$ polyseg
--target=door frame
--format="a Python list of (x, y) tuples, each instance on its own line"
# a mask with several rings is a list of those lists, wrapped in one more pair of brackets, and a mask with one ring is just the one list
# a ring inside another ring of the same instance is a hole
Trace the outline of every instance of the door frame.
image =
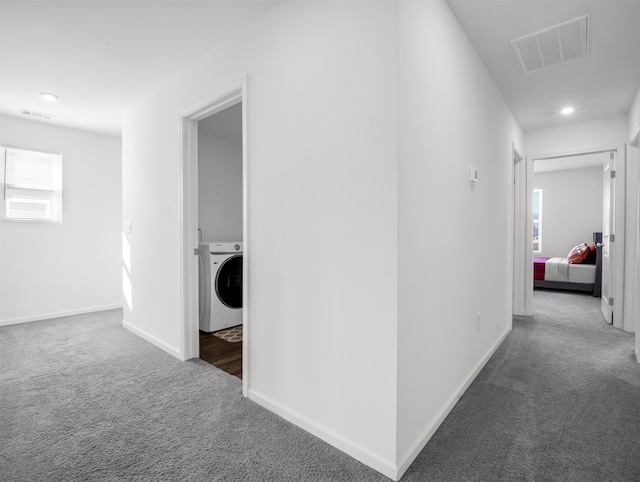
[(532, 177), (530, 173), (532, 166), (531, 159), (522, 156), (516, 146), (512, 142), (513, 178), (512, 204), (513, 210), (513, 257), (513, 281), (512, 314), (523, 316), (532, 316), (533, 281), (532, 254), (528, 241), (533, 236), (531, 223), (526, 221), (532, 217), (532, 202), (528, 194), (532, 189), (531, 181)]
[[(617, 201), (616, 197), (618, 185), (612, 181), (616, 180), (612, 173), (617, 173), (617, 164), (619, 164), (614, 153), (609, 153), (609, 161), (604, 164), (602, 168), (603, 211), (601, 260), (601, 311), (607, 323), (613, 325), (613, 299), (617, 298), (616, 291), (617, 289), (615, 275), (617, 268), (616, 263), (618, 254), (617, 237), (617, 228), (618, 223), (616, 218), (617, 208), (616, 210)], [(611, 241), (612, 235), (616, 237), (615, 242)], [(619, 316), (615, 321), (619, 321)], [(613, 292), (614, 296), (610, 297)], [(613, 253), (611, 250), (613, 246)]]
[[(631, 303), (632, 308), (631, 312), (635, 320), (635, 353), (636, 361), (640, 364), (640, 266), (640, 221), (636, 220), (635, 231), (632, 237), (628, 237), (632, 241), (634, 237), (636, 242), (629, 247), (635, 261), (632, 265), (633, 274), (632, 278), (633, 282), (633, 299)], [(634, 182), (638, 183), (636, 199), (629, 199), (633, 204), (633, 211), (630, 215), (640, 215), (640, 173), (639, 175), (640, 167), (630, 169), (631, 174), (635, 171), (636, 175), (635, 179), (628, 175), (627, 180), (630, 183)], [(640, 148), (640, 117), (630, 137), (629, 145), (637, 149)]]
[(243, 395), (247, 396), (250, 376), (248, 360), (249, 336), (249, 280), (250, 248), (248, 226), (248, 201), (247, 96), (247, 80), (246, 76), (213, 97), (180, 112), (179, 119), (180, 196), (180, 224), (181, 230), (180, 249), (182, 254), (181, 261), (181, 300), (180, 345), (183, 360), (199, 357), (199, 318), (198, 243), (198, 122), (238, 103), (242, 103), (242, 184), (243, 222), (243, 333), (242, 364), (243, 376), (242, 381)]
[[(530, 243), (533, 235), (532, 220), (533, 215), (532, 208), (533, 182), (533, 162), (541, 160), (559, 159), (584, 155), (604, 153), (617, 153), (619, 148), (615, 148), (607, 148), (542, 155), (526, 156), (524, 165), (520, 166), (519, 171), (516, 168), (516, 160), (514, 155), (514, 203), (516, 197), (527, 198), (522, 201), (524, 206), (519, 209), (515, 209), (514, 244), (514, 315), (533, 315), (533, 253)], [(520, 292), (518, 300), (521, 305), (515, 306), (517, 285), (524, 286), (524, 292)], [(527, 235), (523, 238), (517, 236), (518, 226)], [(522, 179), (518, 180), (518, 172)]]

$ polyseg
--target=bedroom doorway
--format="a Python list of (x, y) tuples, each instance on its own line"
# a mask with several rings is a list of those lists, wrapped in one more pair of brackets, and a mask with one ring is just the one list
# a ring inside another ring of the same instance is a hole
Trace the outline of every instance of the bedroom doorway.
[[(535, 255), (546, 257), (568, 257), (569, 250), (580, 243), (592, 244), (594, 231), (603, 231), (602, 258), (604, 262), (602, 276), (602, 314), (616, 327), (626, 331), (639, 332), (636, 305), (640, 306), (637, 293), (640, 288), (636, 269), (640, 255), (638, 235), (638, 216), (640, 212), (639, 190), (640, 180), (640, 157), (637, 149), (626, 144), (618, 148), (533, 158), (534, 172), (534, 188), (541, 189), (544, 194), (543, 217), (541, 229), (543, 252)], [(561, 192), (568, 210), (554, 218), (552, 214), (561, 204), (554, 204), (553, 189)], [(554, 232), (561, 232), (563, 239), (554, 239)], [(541, 176), (548, 176), (546, 182), (540, 182)], [(581, 186), (583, 191), (579, 198), (578, 190)], [(611, 233), (613, 238), (603, 239)]]

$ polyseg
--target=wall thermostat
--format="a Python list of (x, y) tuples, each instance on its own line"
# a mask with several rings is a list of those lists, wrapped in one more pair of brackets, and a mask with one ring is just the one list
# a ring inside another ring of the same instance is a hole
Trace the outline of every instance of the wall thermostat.
[(478, 181), (478, 171), (475, 167), (469, 166), (468, 167), (468, 182), (471, 184), (476, 184)]

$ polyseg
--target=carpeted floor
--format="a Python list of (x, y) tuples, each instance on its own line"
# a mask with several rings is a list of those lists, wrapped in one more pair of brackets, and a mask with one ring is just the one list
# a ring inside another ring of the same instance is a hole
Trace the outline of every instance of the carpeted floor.
[(479, 375), (406, 474), (406, 480), (451, 481), (502, 481), (623, 482), (640, 481), (640, 365), (634, 360), (634, 334), (625, 333), (606, 324), (600, 312), (600, 300), (584, 294), (541, 290), (534, 292), (534, 317), (514, 317), (513, 330)]
[(200, 360), (181, 362), (120, 327), (122, 313), (118, 310), (32, 323), (0, 327), (0, 476), (1, 482), (18, 481), (218, 481), (385, 480), (369, 468), (241, 396), (241, 381)]
[[(0, 327), (0, 481), (69, 481), (92, 480), (185, 481), (381, 481), (388, 479), (241, 396), (241, 381), (200, 360), (181, 362), (121, 328), (120, 310)], [(407, 481), (640, 481), (640, 366), (633, 357), (633, 336), (606, 325), (599, 314), (599, 301), (581, 294), (535, 292), (535, 317), (514, 319), (514, 329), (403, 478)]]

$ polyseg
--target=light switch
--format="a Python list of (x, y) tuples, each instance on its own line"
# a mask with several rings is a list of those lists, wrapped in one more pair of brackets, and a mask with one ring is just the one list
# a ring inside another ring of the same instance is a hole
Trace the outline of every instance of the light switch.
[(125, 220), (125, 233), (126, 233), (130, 234), (132, 231), (132, 222), (131, 220), (127, 220), (126, 222)]

